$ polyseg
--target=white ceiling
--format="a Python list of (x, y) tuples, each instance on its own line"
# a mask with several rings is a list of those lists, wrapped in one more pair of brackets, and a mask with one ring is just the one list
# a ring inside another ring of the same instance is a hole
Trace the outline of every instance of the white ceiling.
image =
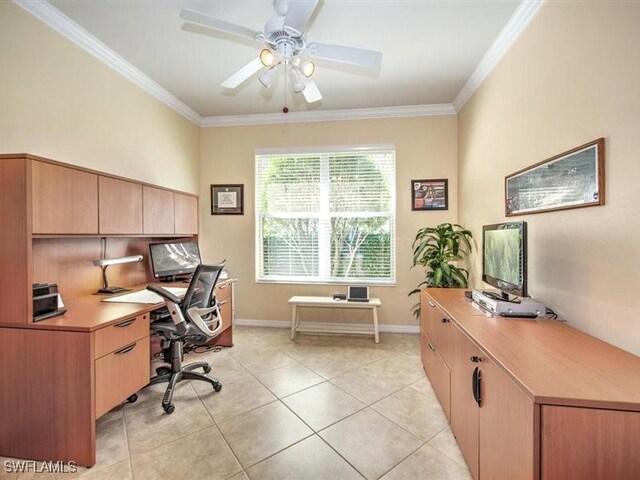
[[(318, 62), (314, 78), (324, 96), (321, 102), (307, 105), (301, 94), (296, 94), (289, 88), (286, 93), (291, 111), (351, 109), (451, 103), (518, 6), (518, 1), (454, 1), (442, 2), (420, 1), (339, 1), (321, 0), (308, 27), (308, 40), (376, 50), (383, 52), (382, 68), (377, 76), (356, 68)], [(223, 89), (219, 83), (257, 55), (257, 49), (249, 42), (184, 23), (178, 16), (181, 8), (188, 8), (260, 31), (274, 12), (270, 1), (220, 1), (200, 2), (178, 1), (50, 0), (51, 4), (204, 117), (280, 112), (283, 105), (285, 92), (282, 78), (268, 91), (255, 79), (232, 91)]]

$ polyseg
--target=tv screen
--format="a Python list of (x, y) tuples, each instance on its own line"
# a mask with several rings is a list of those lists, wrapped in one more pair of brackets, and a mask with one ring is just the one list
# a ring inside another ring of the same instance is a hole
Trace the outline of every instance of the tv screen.
[(191, 242), (185, 242), (183, 243), (162, 243), (150, 245), (150, 256), (155, 277), (166, 277), (178, 275), (191, 274), (201, 262), (198, 244)]
[(513, 222), (483, 226), (483, 281), (504, 292), (522, 297), (527, 296), (526, 285), (526, 222)]

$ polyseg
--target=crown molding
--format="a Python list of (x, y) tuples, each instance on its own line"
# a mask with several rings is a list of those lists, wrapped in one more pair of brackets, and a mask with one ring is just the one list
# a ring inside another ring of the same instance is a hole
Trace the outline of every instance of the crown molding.
[(516, 10), (502, 30), (491, 45), (481, 60), (456, 97), (453, 104), (457, 113), (459, 112), (467, 101), (480, 86), (500, 61), (538, 12), (544, 3), (544, 0), (526, 0), (521, 2)]
[(139, 87), (191, 121), (199, 125), (202, 118), (199, 114), (119, 55), (105, 45), (52, 5), (44, 0), (13, 0), (13, 2), (65, 37), (91, 54), (135, 84)]
[(432, 104), (430, 105), (419, 105), (339, 110), (326, 110), (291, 112), (286, 114), (282, 113), (251, 114), (247, 115), (217, 116), (203, 117), (200, 123), (201, 127), (211, 127), (293, 123), (317, 122), (347, 120), (373, 119), (388, 118), (445, 115), (453, 115), (457, 112), (452, 104)]

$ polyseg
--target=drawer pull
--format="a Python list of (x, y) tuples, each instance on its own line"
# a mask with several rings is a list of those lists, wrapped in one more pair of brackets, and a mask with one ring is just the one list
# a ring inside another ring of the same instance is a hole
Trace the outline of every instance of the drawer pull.
[(135, 321), (137, 319), (133, 318), (135, 319), (130, 319), (120, 323), (116, 324), (115, 323), (115, 327), (123, 328), (132, 325)]
[(429, 307), (430, 305), (433, 308), (437, 307), (436, 306), (431, 300), (428, 300)]
[(228, 287), (228, 284), (223, 284), (225, 285), (221, 285), (217, 287), (220, 290), (224, 289)]
[(228, 300), (224, 300), (217, 303), (219, 304), (217, 305), (222, 306), (228, 302)]
[(428, 346), (432, 351), (436, 351), (435, 347), (430, 343), (432, 342), (428, 342)]
[(121, 349), (114, 352), (116, 354), (123, 354), (127, 353), (131, 351), (136, 347), (137, 343), (138, 342), (136, 342)]
[(447, 318), (442, 318), (441, 321), (441, 323), (448, 323), (449, 321), (449, 319)]
[(481, 362), (481, 357), (477, 356), (471, 356), (470, 359), (470, 361), (474, 363), (478, 363)]

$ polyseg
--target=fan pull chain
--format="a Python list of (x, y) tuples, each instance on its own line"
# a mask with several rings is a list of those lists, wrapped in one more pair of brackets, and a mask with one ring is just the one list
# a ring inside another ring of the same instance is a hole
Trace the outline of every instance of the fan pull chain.
[(284, 64), (284, 106), (282, 110), (283, 113), (286, 114), (290, 111), (287, 105), (287, 80), (288, 74), (287, 69), (288, 65), (288, 61), (285, 61)]

